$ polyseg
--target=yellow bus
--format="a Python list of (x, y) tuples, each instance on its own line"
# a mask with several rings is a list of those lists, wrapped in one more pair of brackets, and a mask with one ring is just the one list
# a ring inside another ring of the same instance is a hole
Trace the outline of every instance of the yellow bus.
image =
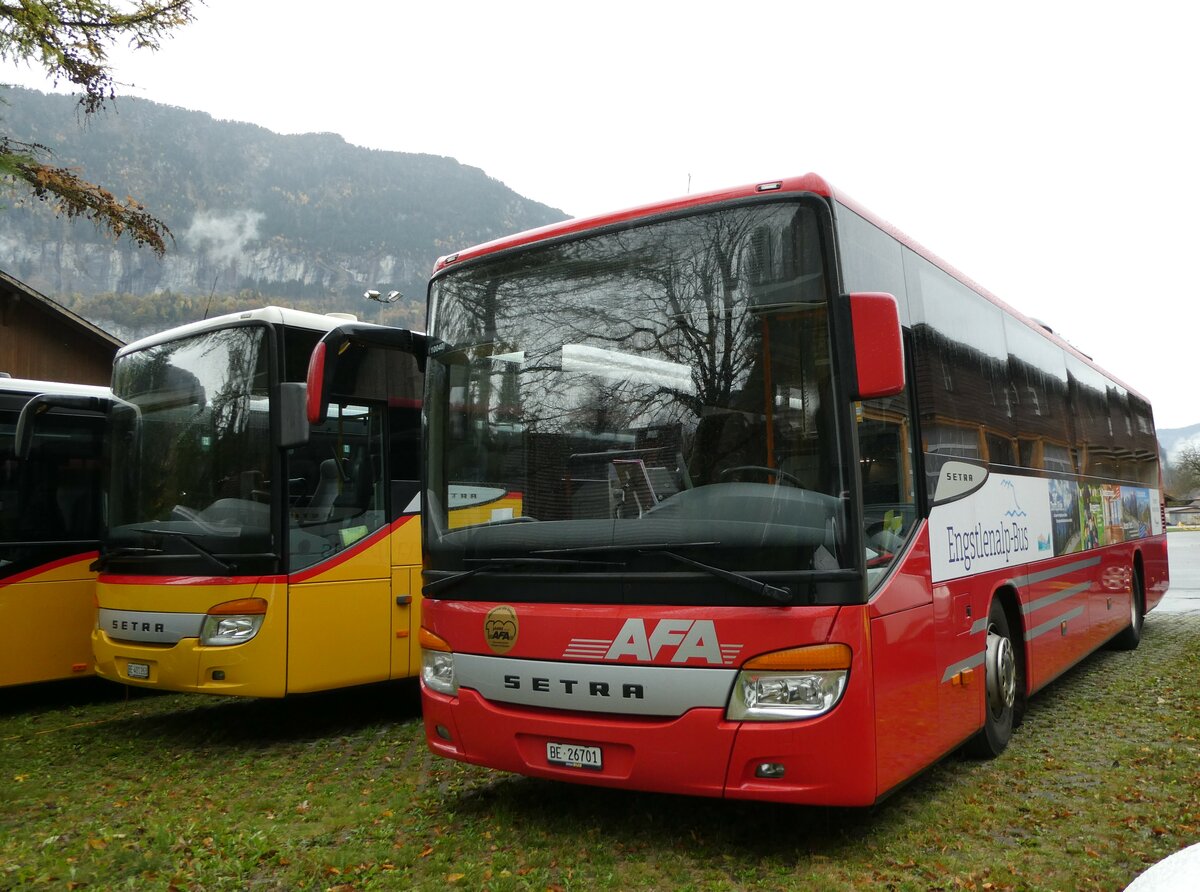
[(316, 425), (306, 421), (306, 375), (315, 344), (347, 319), (270, 307), (182, 326), (128, 345), (115, 358), (109, 419), (112, 441), (107, 528), (101, 544), (97, 585), (98, 619), (92, 640), (98, 675), (124, 684), (165, 690), (271, 697), (414, 676), (420, 669), (419, 630), (419, 425), (422, 373), (417, 357), (397, 350), (373, 351), (346, 337)]
[[(100, 472), (108, 388), (24, 379), (0, 378), (0, 629), (6, 630), (0, 652), (0, 687), (84, 676), (94, 674), (90, 638), (95, 622), (95, 573), (89, 567), (96, 558), (101, 515)], [(35, 434), (30, 432), (18, 458), (17, 436), (22, 409), (34, 405), (43, 408)], [(50, 390), (66, 405), (52, 410), (40, 400)]]

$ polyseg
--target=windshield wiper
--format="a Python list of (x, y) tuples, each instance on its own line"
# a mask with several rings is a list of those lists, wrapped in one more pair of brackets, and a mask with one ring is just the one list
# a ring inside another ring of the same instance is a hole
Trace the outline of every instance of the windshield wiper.
[(154, 528), (133, 528), (135, 531), (155, 535), (172, 536), (180, 539), (193, 548), (196, 553), (206, 558), (221, 570), (224, 574), (233, 575), (236, 570), (236, 565), (226, 562), (214, 553), (198, 543), (190, 534), (177, 530)]
[(622, 562), (590, 561), (562, 558), (513, 557), (515, 558), (495, 558), (465, 559), (466, 563), (479, 563), (480, 565), (465, 571), (424, 584), (423, 593), (427, 595), (453, 587), (468, 578), (488, 570), (504, 570), (513, 568), (558, 566), (607, 568), (616, 567), (624, 567)]
[(713, 576), (772, 601), (783, 607), (792, 604), (793, 594), (789, 588), (774, 586), (768, 583), (761, 582), (743, 574), (709, 565), (683, 556), (665, 549), (656, 549), (655, 552), (687, 565), (701, 570)]
[(162, 549), (132, 546), (125, 546), (106, 551), (102, 554), (88, 567), (91, 572), (102, 572), (106, 570), (111, 559), (129, 556), (154, 554), (159, 556), (163, 553)]
[(719, 545), (717, 541), (702, 542), (672, 542), (649, 543), (642, 545), (611, 545), (579, 546), (535, 551), (534, 554), (602, 553), (619, 551), (660, 554), (703, 571), (711, 575), (784, 606), (792, 604), (793, 594), (790, 588), (776, 586), (756, 580), (743, 574), (712, 566), (686, 557), (671, 550), (680, 548), (711, 547)]

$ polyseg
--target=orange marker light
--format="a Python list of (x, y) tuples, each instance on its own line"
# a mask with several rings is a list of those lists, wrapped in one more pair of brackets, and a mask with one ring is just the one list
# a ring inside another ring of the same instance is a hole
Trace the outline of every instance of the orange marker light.
[(444, 652), (451, 652), (451, 648), (446, 641), (423, 627), (419, 631), (418, 641), (421, 647), (426, 650)]
[(758, 656), (747, 661), (742, 668), (770, 671), (815, 671), (848, 669), (851, 664), (852, 653), (850, 647), (844, 644), (822, 644), (788, 649)]
[(267, 613), (267, 600), (260, 598), (245, 598), (224, 602), (211, 607), (208, 611), (208, 615), (261, 615)]

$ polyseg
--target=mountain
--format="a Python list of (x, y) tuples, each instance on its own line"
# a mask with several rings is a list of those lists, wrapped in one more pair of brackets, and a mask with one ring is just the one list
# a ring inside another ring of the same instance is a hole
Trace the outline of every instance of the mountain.
[(1161, 452), (1165, 457), (1168, 464), (1175, 464), (1179, 458), (1179, 454), (1186, 448), (1200, 449), (1200, 423), (1183, 428), (1169, 429), (1160, 429), (1156, 430)]
[[(351, 145), (334, 133), (279, 135), (252, 124), (215, 120), (209, 115), (134, 98), (117, 98), (109, 110), (84, 118), (72, 97), (13, 87), (0, 93), (0, 127), (14, 139), (50, 146), (55, 165), (69, 167), (118, 196), (133, 195), (170, 228), (174, 237), (163, 260), (124, 239), (114, 243), (88, 222), (59, 219), (40, 201), (6, 202), (0, 213), (0, 268), (126, 339), (221, 311), (276, 303), (320, 311), (349, 310), (368, 320), (422, 326), (427, 278), (437, 257), (505, 234), (565, 219), (564, 212), (524, 198), (480, 170), (445, 157), (373, 150)], [(367, 289), (401, 292), (405, 297), (388, 308), (361, 299)]]

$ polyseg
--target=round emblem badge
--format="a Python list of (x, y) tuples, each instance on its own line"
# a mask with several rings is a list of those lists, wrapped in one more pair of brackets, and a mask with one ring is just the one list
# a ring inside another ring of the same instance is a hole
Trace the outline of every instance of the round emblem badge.
[(504, 605), (491, 609), (486, 616), (484, 626), (484, 632), (486, 643), (492, 651), (498, 654), (505, 654), (514, 647), (518, 636), (519, 628), (518, 618), (515, 612), (510, 606)]

